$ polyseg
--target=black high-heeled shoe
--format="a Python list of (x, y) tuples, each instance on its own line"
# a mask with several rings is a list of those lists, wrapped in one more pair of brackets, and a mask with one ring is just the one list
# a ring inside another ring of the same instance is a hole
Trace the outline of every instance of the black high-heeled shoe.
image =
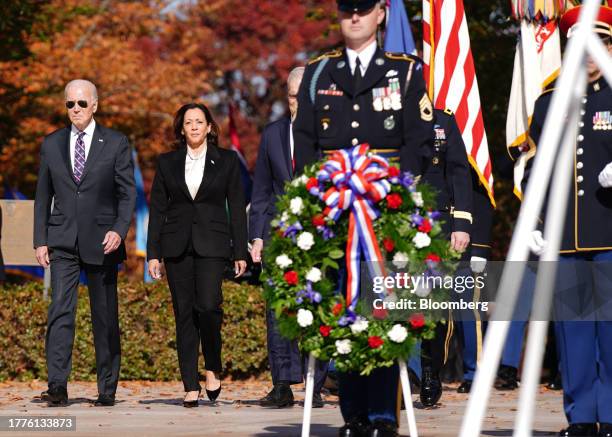
[(215, 390), (210, 390), (206, 389), (206, 393), (210, 401), (215, 402), (218, 397), (221, 391), (221, 383), (218, 388)]
[(190, 401), (183, 400), (183, 407), (187, 408), (191, 408), (198, 407), (199, 398), (201, 393), (201, 390), (198, 391), (198, 398), (197, 396), (196, 400)]

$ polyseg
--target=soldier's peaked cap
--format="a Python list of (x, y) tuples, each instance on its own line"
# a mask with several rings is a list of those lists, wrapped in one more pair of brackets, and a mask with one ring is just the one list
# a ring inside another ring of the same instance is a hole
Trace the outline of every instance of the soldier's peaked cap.
[(338, 9), (344, 12), (362, 12), (367, 11), (374, 7), (381, 0), (337, 0)]
[[(605, 35), (612, 36), (612, 0), (608, 0), (605, 5), (600, 6), (599, 11), (594, 23), (593, 30), (594, 32)], [(582, 7), (583, 6), (577, 6), (568, 10), (562, 17), (560, 21), (560, 29), (569, 37), (571, 37), (573, 32), (575, 32), (578, 27), (578, 23)]]

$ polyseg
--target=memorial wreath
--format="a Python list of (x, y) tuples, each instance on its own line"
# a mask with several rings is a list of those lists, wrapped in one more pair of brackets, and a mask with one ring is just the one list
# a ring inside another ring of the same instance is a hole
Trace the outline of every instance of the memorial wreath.
[[(286, 185), (286, 191), (277, 201), (277, 215), (272, 222), (270, 240), (266, 245), (263, 278), (267, 303), (276, 315), (281, 333), (288, 338), (298, 340), (301, 349), (323, 360), (334, 359), (337, 371), (357, 371), (365, 375), (377, 367), (390, 366), (399, 359), (407, 359), (417, 339), (434, 337), (434, 322), (425, 311), (412, 311), (399, 318), (380, 305), (374, 309), (359, 298), (364, 276), (370, 278), (378, 275), (388, 278), (403, 272), (412, 275), (435, 276), (451, 270), (457, 257), (441, 228), (440, 213), (435, 210), (435, 191), (381, 157), (370, 152), (367, 143), (350, 149), (337, 150), (328, 158), (306, 168), (303, 174)], [(384, 302), (440, 296), (440, 290), (410, 287), (403, 288), (387, 284), (379, 302)], [(368, 267), (369, 276), (360, 274), (364, 265)]]

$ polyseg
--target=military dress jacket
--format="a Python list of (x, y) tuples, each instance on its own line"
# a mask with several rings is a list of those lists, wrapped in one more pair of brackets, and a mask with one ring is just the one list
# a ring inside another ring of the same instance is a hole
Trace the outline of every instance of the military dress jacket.
[[(612, 91), (606, 81), (602, 78), (588, 84), (587, 93), (583, 97), (578, 130), (574, 146), (573, 174), (566, 211), (561, 246), (561, 253), (568, 253), (599, 250), (612, 250), (612, 188), (604, 188), (599, 184), (598, 175), (608, 163), (612, 162)], [(531, 146), (535, 147), (540, 140), (543, 126), (553, 93), (549, 91), (541, 95), (536, 102), (532, 122), (529, 133)], [(529, 175), (532, 169), (533, 159), (527, 162), (525, 182), (529, 179)], [(564, 120), (555, 120), (555, 124), (563, 128)], [(541, 211), (546, 212), (546, 204)]]
[(462, 137), (454, 116), (450, 110), (443, 110), (434, 109), (435, 120), (432, 139), (430, 144), (431, 156), (424, 159), (424, 167), (423, 181), (433, 186), (438, 193), (437, 200), (437, 207), (446, 222), (442, 228), (447, 233), (458, 231), (468, 232), (470, 236), (470, 245), (463, 257), (467, 259), (472, 256), (477, 256), (488, 259), (490, 255), (490, 244), (493, 210), (488, 193), (486, 188), (468, 161), (466, 150)]
[(332, 51), (312, 60), (307, 65), (298, 95), (298, 113), (293, 127), (295, 148), (296, 171), (300, 172), (304, 166), (319, 160), (325, 151), (348, 148), (367, 142), (375, 152), (392, 157), (392, 161), (399, 159), (401, 168), (416, 175), (422, 174), (422, 155), (427, 152), (433, 126), (433, 109), (425, 88), (423, 76), (422, 62), (419, 58), (404, 54), (394, 54), (377, 49), (363, 77), (357, 87), (350, 69), (346, 51)]

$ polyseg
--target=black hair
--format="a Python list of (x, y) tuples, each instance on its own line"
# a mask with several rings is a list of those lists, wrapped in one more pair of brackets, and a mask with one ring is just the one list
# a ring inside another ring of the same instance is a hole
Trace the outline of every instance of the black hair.
[(183, 131), (183, 125), (185, 114), (189, 109), (198, 109), (202, 111), (207, 122), (211, 127), (210, 131), (207, 135), (207, 144), (210, 145), (218, 146), (218, 142), (220, 130), (218, 125), (214, 120), (210, 111), (207, 106), (201, 103), (192, 102), (184, 105), (176, 112), (173, 123), (173, 127), (176, 140), (176, 144), (181, 146), (186, 145), (186, 140)]

